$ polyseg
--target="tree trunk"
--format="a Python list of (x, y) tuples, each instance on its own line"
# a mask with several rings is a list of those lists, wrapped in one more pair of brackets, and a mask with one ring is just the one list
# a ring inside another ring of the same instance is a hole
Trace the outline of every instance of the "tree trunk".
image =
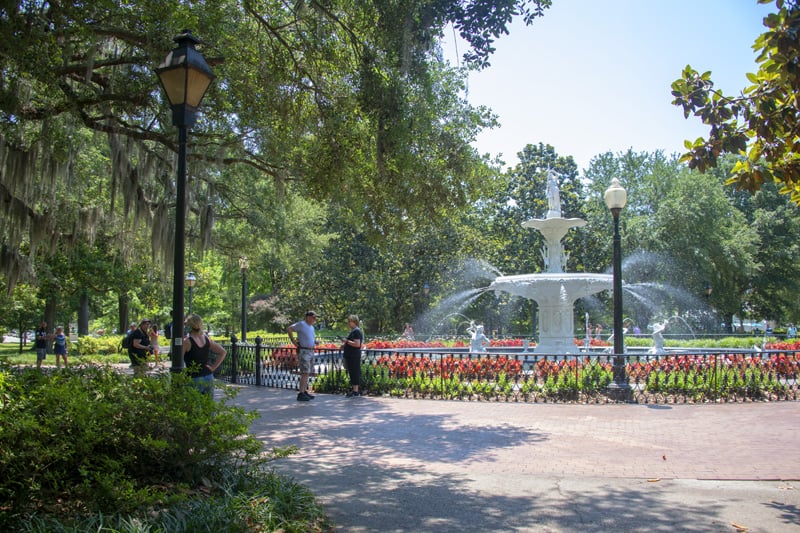
[(78, 336), (87, 336), (89, 333), (89, 300), (88, 293), (85, 291), (80, 294), (78, 317)]
[(44, 319), (47, 323), (48, 327), (48, 333), (53, 333), (55, 329), (56, 313), (56, 301), (54, 295), (49, 295), (46, 300), (45, 304), (44, 315)]
[(129, 317), (129, 303), (128, 299), (127, 294), (121, 293), (118, 297), (118, 313), (119, 319), (118, 330), (120, 334), (124, 334), (128, 331)]

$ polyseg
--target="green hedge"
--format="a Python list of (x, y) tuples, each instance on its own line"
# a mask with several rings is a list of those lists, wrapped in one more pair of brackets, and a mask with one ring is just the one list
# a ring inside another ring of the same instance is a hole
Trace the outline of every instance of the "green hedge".
[(105, 367), (76, 367), (47, 374), (33, 370), (1, 371), (0, 376), (0, 470), (0, 529), (15, 515), (36, 512), (132, 512), (142, 507), (175, 499), (177, 486), (195, 486), (202, 478), (215, 479), (237, 462), (257, 457), (263, 445), (247, 432), (254, 415), (199, 393), (183, 374), (135, 379)]

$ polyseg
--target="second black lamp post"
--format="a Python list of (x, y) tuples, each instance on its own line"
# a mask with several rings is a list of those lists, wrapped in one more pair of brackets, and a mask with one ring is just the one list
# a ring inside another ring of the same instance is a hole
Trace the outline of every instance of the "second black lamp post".
[(627, 194), (617, 178), (613, 178), (610, 186), (605, 192), (605, 202), (612, 214), (614, 222), (613, 251), (613, 335), (614, 344), (613, 386), (620, 389), (625, 389), (629, 388), (626, 374), (624, 353), (622, 298), (621, 251), (621, 242), (619, 230), (619, 217), (621, 210), (626, 206)]

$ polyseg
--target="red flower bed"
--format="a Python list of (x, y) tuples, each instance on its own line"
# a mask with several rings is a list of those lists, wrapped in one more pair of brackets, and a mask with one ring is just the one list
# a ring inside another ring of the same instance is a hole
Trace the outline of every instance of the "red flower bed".
[(366, 343), (365, 346), (368, 349), (407, 349), (430, 348), (444, 348), (445, 346), (442, 342), (438, 341), (428, 342), (408, 340), (401, 339), (393, 341), (387, 340), (373, 340)]
[[(399, 340), (374, 340), (370, 341), (365, 344), (365, 349), (384, 349), (388, 350), (401, 349), (446, 348), (450, 347), (461, 348), (469, 347), (469, 343), (462, 340), (457, 340), (452, 343), (446, 344), (441, 341), (416, 341), (401, 339)], [(491, 339), (489, 347), (522, 347), (523, 343), (522, 339)], [(531, 347), (535, 346), (535, 343), (530, 343)]]
[[(612, 344), (608, 342), (601, 339), (590, 338), (590, 347), (608, 347)], [(574, 342), (576, 346), (585, 346), (585, 339), (581, 339), (575, 338)]]
[(395, 354), (378, 357), (377, 365), (388, 367), (390, 377), (413, 377), (417, 372), (448, 379), (456, 375), (472, 379), (492, 379), (501, 373), (516, 375), (522, 371), (522, 362), (503, 356), (497, 357), (465, 358), (443, 355), (440, 360), (434, 360), (428, 357), (418, 357), (412, 354)]
[(592, 361), (588, 356), (582, 360), (575, 358), (567, 360), (561, 360), (557, 361), (544, 359), (537, 361), (535, 366), (537, 375), (545, 379), (551, 376), (556, 376), (563, 371), (567, 371), (574, 374), (578, 370), (582, 370), (588, 368), (599, 368), (610, 371), (613, 368), (610, 362)]
[(800, 351), (800, 341), (784, 342), (767, 343), (764, 347), (767, 350), (777, 350), (796, 351)]

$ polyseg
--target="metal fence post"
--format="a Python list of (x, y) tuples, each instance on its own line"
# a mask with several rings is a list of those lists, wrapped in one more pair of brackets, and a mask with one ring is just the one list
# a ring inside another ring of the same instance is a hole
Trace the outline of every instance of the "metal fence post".
[(238, 340), (235, 334), (231, 334), (231, 384), (237, 384), (238, 364), (238, 355), (239, 357), (238, 348)]
[(262, 356), (261, 354), (262, 348), (261, 344), (263, 339), (259, 335), (255, 339), (255, 380), (256, 386), (263, 386), (262, 377)]

